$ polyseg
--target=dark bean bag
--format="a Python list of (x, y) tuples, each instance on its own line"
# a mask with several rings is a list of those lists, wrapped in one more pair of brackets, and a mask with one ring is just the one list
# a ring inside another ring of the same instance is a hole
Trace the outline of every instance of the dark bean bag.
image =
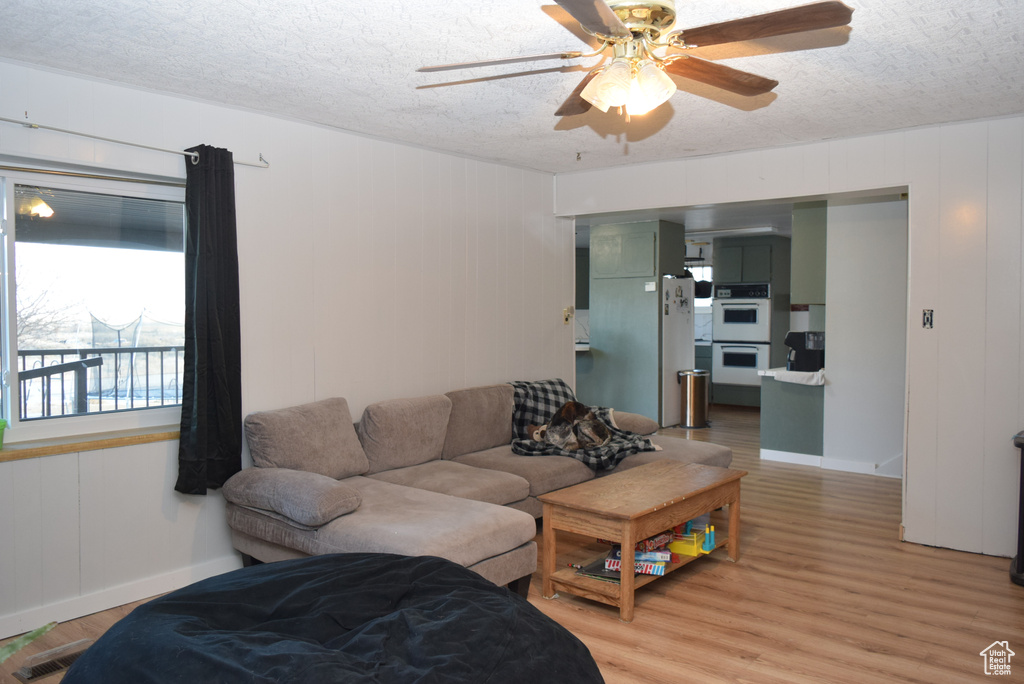
[(440, 682), (478, 683), (523, 682), (531, 684), (604, 681), (589, 651), (578, 639), (519, 596), (457, 564), (436, 557), (409, 557), (386, 554), (335, 554), (254, 566), (204, 580), (139, 606), (110, 629), (73, 664), (63, 679), (64, 684), (233, 683)]

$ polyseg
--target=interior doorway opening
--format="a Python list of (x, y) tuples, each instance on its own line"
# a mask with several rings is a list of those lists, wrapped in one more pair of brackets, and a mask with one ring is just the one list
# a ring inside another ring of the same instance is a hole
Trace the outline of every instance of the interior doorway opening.
[[(824, 273), (827, 279), (821, 317), (812, 321), (812, 312), (797, 303), (790, 312), (790, 326), (806, 330), (821, 320), (826, 331), (826, 384), (823, 389), (822, 452), (807, 462), (820, 467), (901, 478), (904, 470), (908, 387), (906, 369), (908, 316), (908, 197), (906, 188), (887, 188), (840, 195), (793, 198), (576, 217), (577, 277), (577, 308), (586, 320), (590, 303), (581, 293), (591, 296), (589, 266), (590, 229), (594, 226), (665, 219), (683, 224), (689, 251), (695, 241), (714, 267), (714, 242), (745, 235), (768, 234), (792, 238), (794, 207), (818, 201), (826, 208)], [(590, 376), (596, 356), (602, 353), (602, 331), (589, 329), (588, 353), (577, 353), (577, 385), (603, 381)], [(885, 435), (884, 442), (865, 440), (868, 436)], [(722, 398), (712, 394), (712, 421), (714, 403)]]

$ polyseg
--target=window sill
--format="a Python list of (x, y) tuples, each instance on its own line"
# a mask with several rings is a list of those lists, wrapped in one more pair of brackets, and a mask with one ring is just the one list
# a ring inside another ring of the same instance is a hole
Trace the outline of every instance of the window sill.
[(0, 463), (11, 461), (35, 458), (53, 455), (130, 446), (148, 443), (177, 440), (180, 435), (180, 430), (164, 428), (149, 428), (102, 433), (87, 436), (34, 440), (4, 445), (0, 453)]

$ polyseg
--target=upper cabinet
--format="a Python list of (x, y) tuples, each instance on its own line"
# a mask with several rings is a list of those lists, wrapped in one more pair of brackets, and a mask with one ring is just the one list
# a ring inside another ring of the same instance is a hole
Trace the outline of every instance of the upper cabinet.
[(685, 270), (685, 233), (681, 225), (663, 221), (651, 221), (637, 223), (594, 226), (591, 231), (590, 250), (590, 277), (594, 279), (643, 277), (652, 278), (665, 274), (679, 275)]
[(827, 205), (825, 201), (795, 204), (793, 209), (792, 242), (791, 255), (792, 263), (791, 286), (791, 304), (824, 305), (826, 298)]
[(655, 233), (652, 229), (634, 233), (603, 235), (593, 236), (591, 240), (591, 275), (595, 278), (644, 277), (653, 277), (655, 273)]
[(751, 283), (770, 282), (772, 275), (771, 263), (772, 249), (771, 245), (732, 245), (720, 248), (716, 246), (714, 252), (714, 267), (713, 271), (715, 280), (722, 283)]
[(790, 282), (790, 246), (788, 238), (777, 236), (753, 236), (751, 237), (719, 238), (714, 240), (713, 257), (713, 276), (715, 284), (754, 283), (771, 283), (773, 293), (784, 294), (789, 292)]

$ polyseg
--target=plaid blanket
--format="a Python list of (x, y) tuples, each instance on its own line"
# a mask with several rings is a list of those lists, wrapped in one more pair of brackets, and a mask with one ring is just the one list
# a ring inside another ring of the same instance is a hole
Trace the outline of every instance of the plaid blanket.
[(528, 425), (546, 425), (560, 408), (568, 401), (575, 401), (574, 392), (560, 379), (542, 381), (514, 381), (514, 410), (513, 421), (514, 437), (512, 443), (512, 452), (522, 455), (557, 455), (575, 458), (596, 471), (614, 468), (625, 457), (641, 451), (652, 451), (658, 449), (650, 440), (634, 433), (618, 429), (613, 424), (611, 408), (591, 407), (598, 419), (605, 423), (612, 434), (612, 439), (605, 445), (588, 449), (566, 450), (545, 442), (537, 442), (530, 438)]
[(546, 425), (554, 415), (566, 402), (575, 400), (574, 393), (562, 379), (539, 381), (514, 381), (510, 383), (514, 389), (513, 437), (517, 439), (530, 439), (528, 427), (532, 425)]

